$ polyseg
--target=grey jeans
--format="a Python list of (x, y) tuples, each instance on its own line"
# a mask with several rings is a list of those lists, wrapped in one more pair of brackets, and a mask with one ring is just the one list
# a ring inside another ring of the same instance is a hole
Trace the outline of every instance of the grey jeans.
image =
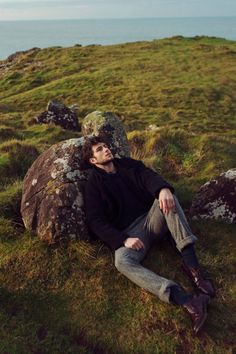
[(167, 214), (164, 214), (159, 207), (159, 201), (155, 200), (149, 212), (141, 216), (125, 229), (125, 232), (132, 237), (137, 237), (141, 239), (145, 246), (145, 249), (136, 250), (123, 246), (115, 251), (115, 265), (119, 272), (123, 274), (132, 281), (139, 286), (154, 294), (164, 301), (169, 303), (170, 293), (170, 288), (173, 286), (179, 286), (178, 284), (171, 280), (165, 278), (142, 266), (141, 263), (153, 243), (154, 242), (162, 239), (163, 237), (169, 230), (175, 242), (177, 249), (180, 251), (186, 246), (195, 242), (198, 239), (193, 234), (189, 226), (183, 211), (175, 195), (175, 211), (171, 211)]

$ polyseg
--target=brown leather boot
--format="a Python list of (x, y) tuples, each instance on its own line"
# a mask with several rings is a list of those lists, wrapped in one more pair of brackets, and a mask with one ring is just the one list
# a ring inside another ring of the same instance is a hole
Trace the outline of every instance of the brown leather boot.
[(193, 323), (193, 329), (195, 334), (198, 334), (202, 327), (207, 317), (207, 305), (209, 301), (210, 297), (209, 296), (204, 294), (200, 294), (199, 296), (194, 296), (190, 301), (183, 305), (183, 306), (187, 311), (190, 315)]
[(185, 272), (194, 283), (197, 287), (200, 290), (205, 294), (210, 295), (208, 296), (214, 297), (215, 295), (215, 290), (212, 283), (209, 279), (206, 279), (203, 275), (202, 271), (200, 267), (196, 268), (191, 268), (187, 267), (183, 262), (182, 267), (183, 271)]

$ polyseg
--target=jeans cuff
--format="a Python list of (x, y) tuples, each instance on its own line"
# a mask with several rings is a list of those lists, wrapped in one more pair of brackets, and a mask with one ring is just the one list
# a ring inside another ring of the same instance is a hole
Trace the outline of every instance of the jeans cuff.
[(167, 303), (171, 303), (170, 299), (171, 291), (171, 287), (175, 286), (176, 287), (180, 288), (180, 286), (176, 283), (175, 282), (170, 280), (166, 280), (166, 282), (161, 286), (159, 296), (160, 300), (161, 300)]
[(189, 235), (191, 236), (188, 236), (177, 243), (176, 244), (177, 249), (181, 252), (183, 248), (190, 244), (194, 244), (197, 240), (197, 237), (193, 235)]

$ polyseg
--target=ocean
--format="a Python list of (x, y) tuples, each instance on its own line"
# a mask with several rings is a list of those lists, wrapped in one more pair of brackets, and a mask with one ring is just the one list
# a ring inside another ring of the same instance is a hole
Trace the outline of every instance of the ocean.
[(122, 19), (60, 20), (9, 21), (0, 21), (0, 31), (1, 35), (0, 48), (0, 60), (6, 59), (11, 54), (17, 51), (26, 50), (35, 47), (43, 48), (53, 46), (61, 46), (65, 47), (77, 44), (85, 45), (94, 44), (110, 45), (114, 44), (138, 41), (158, 39), (179, 35), (190, 37), (198, 35), (214, 36), (232, 40), (236, 40), (236, 17), (197, 17), (193, 18), (151, 18), (129, 19)]

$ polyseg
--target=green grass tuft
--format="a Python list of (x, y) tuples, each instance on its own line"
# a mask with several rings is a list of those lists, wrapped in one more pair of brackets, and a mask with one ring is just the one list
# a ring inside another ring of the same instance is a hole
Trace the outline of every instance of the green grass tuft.
[(27, 171), (39, 154), (38, 149), (33, 145), (13, 139), (4, 143), (0, 145), (0, 150), (3, 154), (4, 157), (0, 166), (1, 180), (6, 182), (8, 179), (19, 178), (23, 178)]

